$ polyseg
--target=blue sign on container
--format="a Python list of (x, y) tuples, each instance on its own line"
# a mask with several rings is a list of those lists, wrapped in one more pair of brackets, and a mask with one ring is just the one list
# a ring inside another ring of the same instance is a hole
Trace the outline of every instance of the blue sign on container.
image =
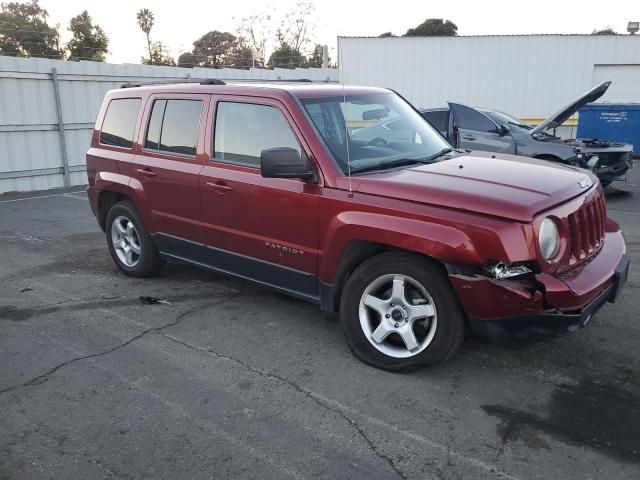
[(636, 156), (640, 150), (640, 103), (589, 103), (580, 109), (578, 120), (578, 138), (594, 138), (632, 144)]
[(628, 143), (634, 145), (634, 151), (637, 156), (640, 151), (640, 104), (620, 104), (592, 103), (580, 108), (577, 133), (577, 138), (593, 138)]

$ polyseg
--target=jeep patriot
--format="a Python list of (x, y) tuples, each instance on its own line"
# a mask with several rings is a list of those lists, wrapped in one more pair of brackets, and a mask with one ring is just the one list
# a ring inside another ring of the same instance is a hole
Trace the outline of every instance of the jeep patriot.
[[(317, 304), (325, 311), (338, 312), (346, 340), (356, 356), (375, 367), (397, 370), (441, 362), (458, 351), (466, 331), (494, 339), (568, 334), (585, 326), (600, 307), (616, 299), (629, 274), (625, 244), (618, 225), (607, 217), (605, 197), (598, 179), (589, 171), (534, 159), (498, 154), (454, 150), (403, 97), (387, 89), (298, 82), (232, 83), (211, 80), (194, 83), (126, 87), (108, 92), (100, 109), (87, 156), (88, 192), (92, 210), (106, 235), (108, 248), (117, 266), (127, 275), (145, 277), (159, 273), (168, 258), (251, 281)], [(377, 137), (364, 141), (358, 132), (374, 127)]]

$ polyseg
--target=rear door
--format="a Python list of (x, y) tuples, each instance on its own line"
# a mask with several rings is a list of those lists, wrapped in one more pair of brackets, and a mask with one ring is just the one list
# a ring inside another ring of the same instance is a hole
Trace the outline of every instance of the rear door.
[(481, 112), (466, 106), (453, 103), (449, 103), (452, 118), (453, 128), (453, 139), (457, 147), (473, 150), (489, 151), (516, 154), (516, 144), (510, 133), (500, 134), (498, 125)]
[(148, 227), (154, 233), (162, 233), (196, 242), (204, 243), (204, 232), (202, 226), (202, 214), (199, 189), (199, 174), (202, 169), (204, 153), (204, 139), (199, 135), (200, 125), (206, 124), (206, 116), (209, 107), (210, 95), (196, 95), (160, 94), (149, 97), (145, 109), (145, 119), (140, 136), (140, 149), (133, 161), (131, 175), (137, 187), (145, 197), (151, 212), (152, 225)]

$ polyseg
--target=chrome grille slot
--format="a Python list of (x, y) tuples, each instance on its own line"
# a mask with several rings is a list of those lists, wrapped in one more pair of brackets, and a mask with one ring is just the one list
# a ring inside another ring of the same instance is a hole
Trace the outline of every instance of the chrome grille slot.
[(579, 261), (588, 257), (599, 249), (603, 242), (605, 231), (605, 219), (606, 211), (603, 196), (599, 195), (568, 216), (568, 222), (570, 237), (570, 246), (572, 261)]

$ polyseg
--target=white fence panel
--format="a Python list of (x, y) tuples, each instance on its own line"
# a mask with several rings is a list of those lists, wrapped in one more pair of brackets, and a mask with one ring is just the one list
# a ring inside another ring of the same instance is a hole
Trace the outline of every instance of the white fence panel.
[(230, 80), (277, 80), (306, 79), (331, 82), (338, 82), (338, 70), (329, 68), (265, 69), (225, 69), (186, 68), (129, 64), (118, 65), (93, 62), (67, 62), (57, 60), (0, 56), (0, 192), (38, 190), (65, 186), (64, 166), (52, 75), (54, 67), (57, 73), (70, 185), (86, 184), (85, 157), (96, 116), (105, 93), (127, 82), (151, 81), (161, 79), (214, 78)]

